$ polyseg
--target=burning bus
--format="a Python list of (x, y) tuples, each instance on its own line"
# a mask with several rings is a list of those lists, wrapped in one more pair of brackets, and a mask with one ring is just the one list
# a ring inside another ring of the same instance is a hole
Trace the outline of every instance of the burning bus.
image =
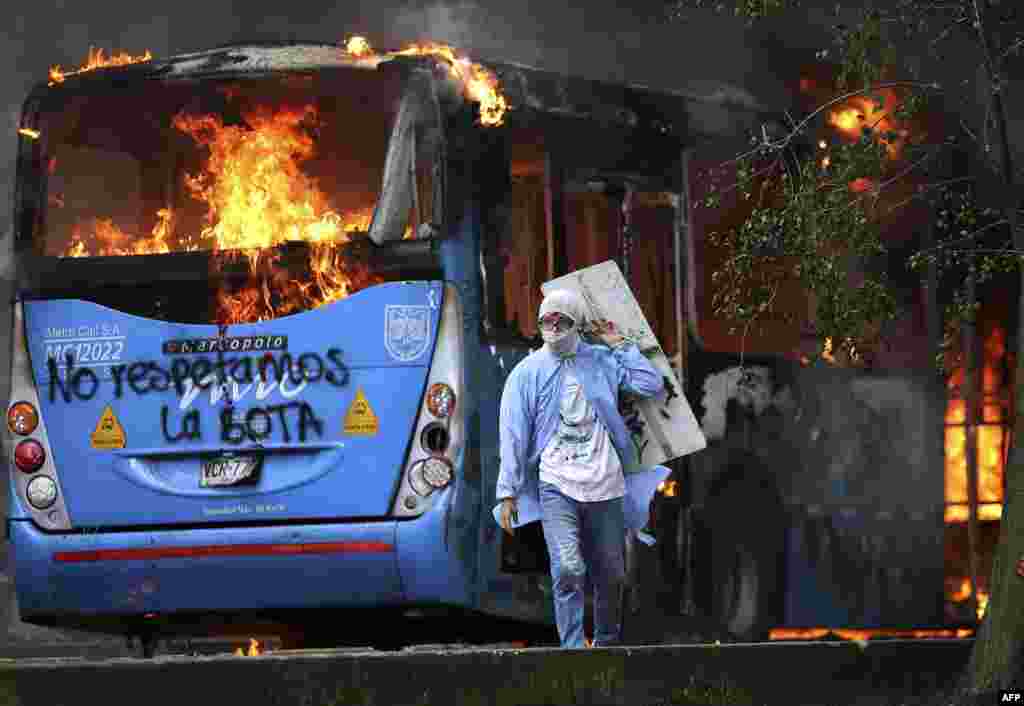
[[(477, 64), (438, 44), (381, 53), (355, 39), (344, 46), (294, 43), (238, 45), (163, 59), (95, 56), (79, 71), (54, 70), (23, 104), (17, 168), (12, 386), (8, 417), (11, 463), (8, 523), (21, 618), (31, 623), (141, 636), (151, 652), (153, 636), (251, 630), (268, 625), (308, 644), (347, 641), (402, 644), (420, 616), (490, 615), (536, 624), (552, 624), (548, 561), (539, 527), (505, 536), (489, 518), (498, 468), (497, 410), (505, 376), (538, 342), (535, 319), (542, 281), (603, 260), (618, 259), (667, 353), (679, 357), (688, 396), (712, 445), (677, 466), (652, 508), (660, 570), (642, 580), (658, 587), (660, 611), (708, 613), (736, 635), (758, 636), (780, 627), (934, 625), (943, 617), (943, 473), (930, 410), (939, 400), (925, 379), (804, 367), (780, 356), (740, 356), (703, 348), (693, 298), (696, 281), (688, 153), (698, 143), (742, 134), (777, 117), (738, 94), (687, 95), (571, 78), (507, 64)], [(382, 616), (371, 635), (356, 635), (345, 610), (374, 608)]]

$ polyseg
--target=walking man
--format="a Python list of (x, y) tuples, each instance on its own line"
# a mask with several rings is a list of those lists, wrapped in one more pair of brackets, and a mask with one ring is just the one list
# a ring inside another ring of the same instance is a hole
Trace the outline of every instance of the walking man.
[(623, 392), (648, 397), (663, 391), (663, 378), (633, 343), (622, 337), (610, 321), (595, 322), (593, 327), (604, 345), (589, 344), (579, 339), (586, 308), (578, 293), (559, 289), (545, 296), (539, 311), (539, 326), (545, 345), (520, 362), (509, 375), (502, 396), (500, 418), (500, 470), (496, 489), (501, 527), (511, 534), (515, 527), (538, 518), (524, 517), (524, 507), (538, 508), (551, 561), (555, 615), (562, 647), (584, 648), (584, 591), (588, 577), (594, 595), (594, 646), (615, 645), (621, 638), (620, 592), (624, 582), (624, 545), (626, 529), (641, 528), (654, 490), (650, 482), (637, 493), (629, 489), (625, 474), (636, 466), (635, 451), (626, 425), (618, 411), (618, 395)]

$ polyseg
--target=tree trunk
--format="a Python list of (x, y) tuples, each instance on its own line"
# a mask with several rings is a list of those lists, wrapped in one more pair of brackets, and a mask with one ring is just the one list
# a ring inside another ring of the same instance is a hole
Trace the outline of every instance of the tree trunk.
[[(1006, 469), (1006, 490), (1003, 508), (999, 542), (993, 561), (988, 609), (978, 633), (970, 661), (967, 675), (970, 686), (976, 689), (1004, 688), (1019, 680), (1021, 653), (1024, 645), (1024, 581), (1015, 572), (1016, 560), (1024, 555), (1024, 504), (1018, 502), (1017, 494), (1024, 494), (1024, 431), (1024, 306), (1024, 267), (1020, 267), (1020, 283), (1017, 333), (1015, 343), (1016, 361), (1014, 377), (1014, 397), (1015, 415), (1009, 457)], [(1024, 251), (1024, 235), (1017, 227), (1017, 214), (1023, 203), (1016, 191), (1014, 167), (1008, 138), (1007, 117), (1001, 92), (1006, 86), (1004, 81), (1001, 90), (992, 91), (992, 110), (996, 128), (996, 138), (1000, 159), (1000, 174), (1004, 189), (1004, 213), (1009, 222), (1016, 251)], [(997, 67), (992, 58), (998, 47), (993, 47), (984, 17), (978, 17), (981, 38), (986, 57), (986, 68), (989, 81), (994, 88), (1000, 85)]]

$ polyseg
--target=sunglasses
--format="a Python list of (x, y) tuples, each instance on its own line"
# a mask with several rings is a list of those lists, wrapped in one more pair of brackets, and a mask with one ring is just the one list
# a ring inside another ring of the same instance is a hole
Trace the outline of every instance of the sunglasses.
[(570, 330), (574, 324), (573, 319), (556, 312), (553, 312), (541, 317), (538, 322), (539, 327), (541, 330), (553, 332), (562, 332)]

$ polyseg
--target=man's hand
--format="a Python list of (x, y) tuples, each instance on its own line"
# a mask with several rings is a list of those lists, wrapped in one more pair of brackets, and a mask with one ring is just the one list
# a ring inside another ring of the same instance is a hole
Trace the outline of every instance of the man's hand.
[(510, 535), (514, 535), (513, 523), (518, 523), (518, 516), (516, 502), (515, 498), (504, 498), (501, 502), (500, 519), (502, 528)]
[(624, 340), (624, 337), (619, 333), (617, 328), (613, 322), (606, 320), (597, 320), (593, 322), (593, 329), (602, 342), (611, 347), (616, 346)]

